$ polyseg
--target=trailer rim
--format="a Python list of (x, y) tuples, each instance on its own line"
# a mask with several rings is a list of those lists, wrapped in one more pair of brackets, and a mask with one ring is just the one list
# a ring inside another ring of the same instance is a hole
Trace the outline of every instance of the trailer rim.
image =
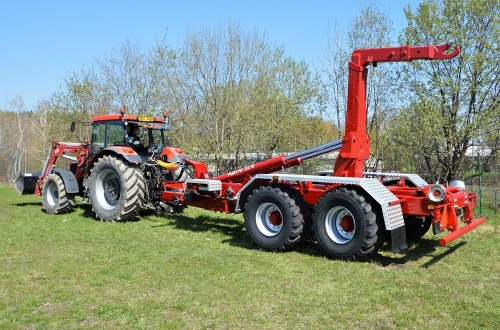
[(281, 231), (283, 224), (283, 217), (281, 211), (274, 203), (267, 202), (260, 205), (257, 210), (255, 215), (255, 219), (257, 227), (262, 234), (269, 237), (275, 236)]
[(342, 206), (337, 206), (329, 210), (325, 218), (325, 228), (328, 235), (335, 243), (340, 244), (345, 244), (352, 240), (356, 231), (356, 224), (353, 216), (349, 209)]

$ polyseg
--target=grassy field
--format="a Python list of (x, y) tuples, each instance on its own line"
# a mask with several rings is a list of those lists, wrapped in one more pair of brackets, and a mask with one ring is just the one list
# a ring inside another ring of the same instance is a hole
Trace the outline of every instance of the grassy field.
[(476, 329), (481, 328), (496, 329), (500, 328), (500, 216), (490, 212), (487, 223), (445, 247), (440, 247), (430, 232), (404, 254), (393, 255), (387, 246), (372, 260), (367, 262), (345, 262), (326, 259), (320, 255), (314, 242), (306, 242), (299, 250), (289, 253), (264, 253), (254, 248), (247, 237), (241, 216), (211, 213), (191, 208), (180, 215), (170, 215), (159, 218), (144, 210), (136, 221), (121, 223), (107, 223), (96, 221), (89, 205), (80, 204), (73, 213), (61, 215), (44, 214), (40, 197), (19, 195), (9, 186), (0, 184), (0, 329)]

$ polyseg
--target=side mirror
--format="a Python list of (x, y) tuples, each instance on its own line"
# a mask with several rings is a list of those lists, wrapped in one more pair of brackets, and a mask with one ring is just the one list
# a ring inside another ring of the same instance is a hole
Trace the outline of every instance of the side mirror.
[(70, 131), (73, 132), (75, 131), (75, 122), (73, 122), (75, 121), (71, 122), (70, 127)]

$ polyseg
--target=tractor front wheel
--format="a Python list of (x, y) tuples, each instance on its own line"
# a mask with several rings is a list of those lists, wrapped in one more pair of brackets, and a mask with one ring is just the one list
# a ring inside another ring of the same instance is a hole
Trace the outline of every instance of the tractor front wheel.
[(326, 193), (319, 201), (316, 207), (314, 217), (314, 230), (319, 246), (326, 255), (331, 258), (360, 260), (368, 257), (375, 252), (379, 246), (377, 246), (379, 229), (376, 216), (372, 209), (371, 205), (366, 201), (364, 197), (354, 190), (345, 188), (340, 188)]
[(93, 210), (98, 218), (104, 221), (115, 221), (124, 220), (137, 214), (141, 207), (145, 199), (145, 182), (142, 173), (139, 168), (129, 164), (128, 162), (114, 156), (105, 156), (98, 160), (91, 172), (89, 189), (90, 191), (89, 197)]
[(67, 212), (71, 211), (74, 207), (75, 198), (73, 194), (68, 194), (65, 188), (64, 183), (60, 176), (52, 172), (45, 181), (42, 192), (42, 201), (45, 212), (49, 214), (58, 214)]

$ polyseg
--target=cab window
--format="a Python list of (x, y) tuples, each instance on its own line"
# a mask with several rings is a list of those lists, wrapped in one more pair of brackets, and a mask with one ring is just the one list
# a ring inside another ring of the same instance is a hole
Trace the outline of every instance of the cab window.
[(123, 124), (120, 120), (118, 121), (109, 121), (95, 122), (93, 125), (92, 142), (94, 154), (98, 151), (111, 145), (123, 145), (124, 138), (123, 133)]

